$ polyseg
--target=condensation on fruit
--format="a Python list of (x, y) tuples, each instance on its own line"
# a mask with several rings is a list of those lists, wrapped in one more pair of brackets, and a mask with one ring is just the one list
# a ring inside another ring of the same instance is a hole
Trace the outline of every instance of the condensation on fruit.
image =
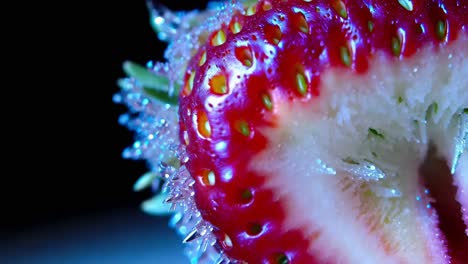
[[(179, 143), (178, 118), (178, 106), (163, 103), (153, 98), (148, 91), (144, 82), (135, 77), (129, 77), (119, 80), (120, 91), (112, 98), (115, 103), (126, 105), (130, 111), (120, 116), (119, 123), (135, 133), (135, 142), (123, 151), (123, 157), (128, 159), (145, 160), (150, 170), (135, 184), (134, 190), (140, 190), (146, 187), (151, 187), (157, 195), (143, 203), (142, 208), (150, 213), (159, 214), (164, 206), (161, 201), (170, 205), (172, 216), (169, 225), (177, 230), (180, 235), (186, 239), (182, 241), (186, 244), (185, 253), (192, 263), (228, 263), (229, 259), (217, 245), (212, 226), (207, 222), (203, 220), (200, 213), (195, 205), (193, 185), (194, 181), (183, 164), (188, 161), (183, 144)], [(185, 72), (180, 69), (185, 69), (189, 60), (203, 43), (199, 36), (204, 36), (203, 32), (210, 32), (216, 29), (223, 21), (227, 23), (235, 11), (242, 11), (242, 1), (216, 2), (209, 3), (207, 9), (202, 11), (178, 12), (173, 12), (154, 1), (148, 0), (148, 6), (150, 13), (150, 21), (160, 40), (169, 43), (164, 55), (166, 62), (156, 62), (150, 61), (146, 63), (146, 70), (158, 76), (164, 77), (167, 81), (166, 89), (168, 96), (173, 96), (182, 85)]]

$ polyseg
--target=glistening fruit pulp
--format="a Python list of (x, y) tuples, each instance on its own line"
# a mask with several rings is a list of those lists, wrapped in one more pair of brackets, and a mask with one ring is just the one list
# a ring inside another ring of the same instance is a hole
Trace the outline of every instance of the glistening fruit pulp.
[[(421, 51), (421, 55), (392, 65), (383, 57), (378, 57), (363, 76), (356, 76), (338, 69), (322, 73), (321, 95), (314, 104), (291, 103), (272, 96), (278, 107), (274, 127), (259, 129), (269, 140), (267, 147), (254, 158), (250, 165), (273, 191), (279, 200), (285, 202), (287, 229), (299, 228), (309, 237), (315, 237), (309, 248), (322, 258), (333, 263), (410, 263), (414, 259), (423, 260), (427, 263), (444, 263), (445, 252), (441, 238), (443, 234), (437, 230), (437, 215), (431, 205), (431, 197), (422, 181), (425, 175), (419, 175), (419, 168), (427, 155), (431, 141), (435, 145), (439, 153), (450, 165), (455, 159), (455, 149), (461, 119), (458, 110), (468, 99), (468, 93), (462, 93), (467, 86), (468, 62), (462, 45), (454, 44), (453, 50), (448, 49), (433, 56), (431, 50)], [(454, 180), (461, 182), (468, 172), (459, 167)], [(336, 255), (336, 250), (325, 250), (330, 244), (346, 253)], [(458, 198), (463, 197), (463, 186), (459, 185)], [(453, 72), (448, 65), (466, 70)], [(369, 250), (364, 253), (356, 248), (356, 244)]]
[[(168, 79), (183, 79), (179, 104), (180, 143), (177, 152), (181, 167), (176, 173), (165, 158), (152, 160), (167, 178), (166, 186), (167, 200), (178, 212), (175, 219), (186, 242), (193, 243), (189, 255), (201, 262), (225, 261), (255, 263), (450, 263), (467, 263), (467, 159), (468, 101), (466, 16), (467, 4), (459, 1), (396, 1), (262, 1), (216, 27), (209, 25), (199, 44), (191, 42), (187, 51), (194, 55), (187, 67), (182, 63), (172, 64)], [(169, 66), (179, 58), (169, 56)], [(137, 81), (129, 88), (139, 90)]]

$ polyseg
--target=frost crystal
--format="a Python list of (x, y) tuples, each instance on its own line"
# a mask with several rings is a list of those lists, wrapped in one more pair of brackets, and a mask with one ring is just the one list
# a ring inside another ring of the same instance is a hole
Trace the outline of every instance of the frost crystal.
[(165, 53), (166, 63), (148, 61), (146, 68), (128, 64), (127, 73), (131, 76), (118, 81), (122, 90), (113, 97), (114, 102), (127, 105), (129, 112), (120, 116), (119, 123), (135, 133), (135, 143), (123, 151), (123, 157), (129, 159), (147, 160), (149, 171), (139, 179), (133, 188), (137, 191), (150, 186), (155, 190), (156, 195), (142, 204), (142, 209), (151, 214), (165, 214), (168, 206), (173, 214), (170, 224), (184, 238), (183, 243), (187, 244), (185, 252), (192, 263), (237, 263), (224, 255), (213, 233), (213, 225), (203, 220), (194, 200), (194, 191), (193, 186), (195, 182), (184, 165), (188, 160), (184, 147), (179, 143), (178, 118), (178, 106), (164, 103), (152, 96), (151, 91), (162, 92), (171, 97), (178, 95), (178, 87), (182, 86), (184, 71), (190, 59), (212, 31), (216, 30), (223, 22), (227, 23), (234, 12), (242, 10), (243, 4), (239, 1), (232, 1), (228, 3), (211, 3), (205, 11), (180, 12), (175, 13), (149, 0), (148, 5), (150, 12), (152, 25), (156, 31), (160, 40), (169, 42), (169, 46)]
[(356, 160), (350, 158), (346, 158), (341, 165), (340, 169), (350, 174), (354, 178), (365, 181), (377, 181), (381, 179), (385, 178), (386, 174), (382, 169), (372, 162), (366, 159), (362, 159)]
[(458, 134), (455, 138), (455, 147), (454, 160), (452, 161), (451, 174), (455, 173), (458, 162), (461, 156), (464, 152), (468, 150), (468, 114), (466, 109), (463, 109), (459, 116), (458, 133)]
[[(185, 72), (180, 69), (185, 69), (189, 60), (208, 37), (208, 34), (218, 29), (221, 24), (228, 23), (234, 12), (242, 10), (242, 4), (238, 1), (232, 1), (228, 3), (213, 2), (208, 5), (208, 9), (201, 12), (195, 11), (174, 13), (167, 9), (154, 4), (150, 1), (148, 5), (150, 11), (152, 24), (160, 39), (169, 43), (168, 47), (164, 55), (168, 62), (168, 68), (174, 70), (167, 76), (172, 84), (182, 85), (183, 76)], [(169, 86), (170, 93), (174, 92), (174, 85)]]

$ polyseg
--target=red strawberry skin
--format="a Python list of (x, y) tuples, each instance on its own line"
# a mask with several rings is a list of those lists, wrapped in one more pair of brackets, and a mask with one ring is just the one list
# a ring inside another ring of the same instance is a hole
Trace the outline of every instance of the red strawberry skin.
[[(306, 239), (299, 230), (284, 230), (285, 210), (273, 192), (263, 185), (266, 175), (261, 175), (249, 169), (249, 161), (268, 146), (268, 139), (259, 129), (265, 127), (275, 127), (275, 105), (272, 94), (285, 100), (312, 103), (312, 99), (320, 97), (320, 77), (325, 68), (338, 67), (361, 74), (368, 70), (369, 60), (378, 52), (387, 54), (392, 60), (403, 60), (414, 55), (422, 48), (429, 45), (442, 48), (465, 34), (468, 21), (468, 2), (460, 1), (400, 1), (411, 3), (406, 8), (396, 0), (314, 1), (291, 0), (287, 1), (262, 1), (257, 5), (255, 14), (249, 16), (239, 15), (235, 16), (231, 25), (222, 25), (221, 29), (226, 36), (218, 42), (209, 40), (192, 59), (187, 70), (186, 86), (181, 95), (180, 108), (181, 140), (185, 142), (189, 159), (186, 166), (196, 181), (194, 188), (197, 205), (204, 219), (210, 222), (217, 230), (216, 234), (226, 254), (234, 259), (254, 263), (320, 263), (315, 256), (321, 252), (308, 252), (310, 238)], [(243, 28), (239, 31), (233, 30), (235, 21)], [(211, 173), (215, 179), (206, 177)], [(211, 37), (216, 38), (216, 31)]]

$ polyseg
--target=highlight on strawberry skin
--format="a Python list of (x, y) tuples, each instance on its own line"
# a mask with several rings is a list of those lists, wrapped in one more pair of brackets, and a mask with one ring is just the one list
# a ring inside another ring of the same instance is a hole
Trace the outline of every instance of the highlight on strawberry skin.
[(181, 236), (181, 242), (187, 245), (185, 253), (191, 263), (346, 264), (402, 263), (407, 264), (468, 264), (468, 77), (468, 2), (452, 0), (247, 0), (210, 2), (205, 10), (171, 11), (155, 1), (147, 0), (150, 21), (160, 40), (168, 43), (164, 62), (150, 61), (144, 66), (128, 61), (122, 66), (128, 76), (119, 80), (120, 92), (114, 96), (114, 101), (128, 106), (129, 112), (120, 117), (119, 122), (135, 132), (135, 143), (123, 151), (124, 158), (147, 160), (149, 171), (134, 184), (135, 192), (151, 187), (156, 195), (142, 204), (142, 210), (153, 215), (172, 214), (170, 224)]

